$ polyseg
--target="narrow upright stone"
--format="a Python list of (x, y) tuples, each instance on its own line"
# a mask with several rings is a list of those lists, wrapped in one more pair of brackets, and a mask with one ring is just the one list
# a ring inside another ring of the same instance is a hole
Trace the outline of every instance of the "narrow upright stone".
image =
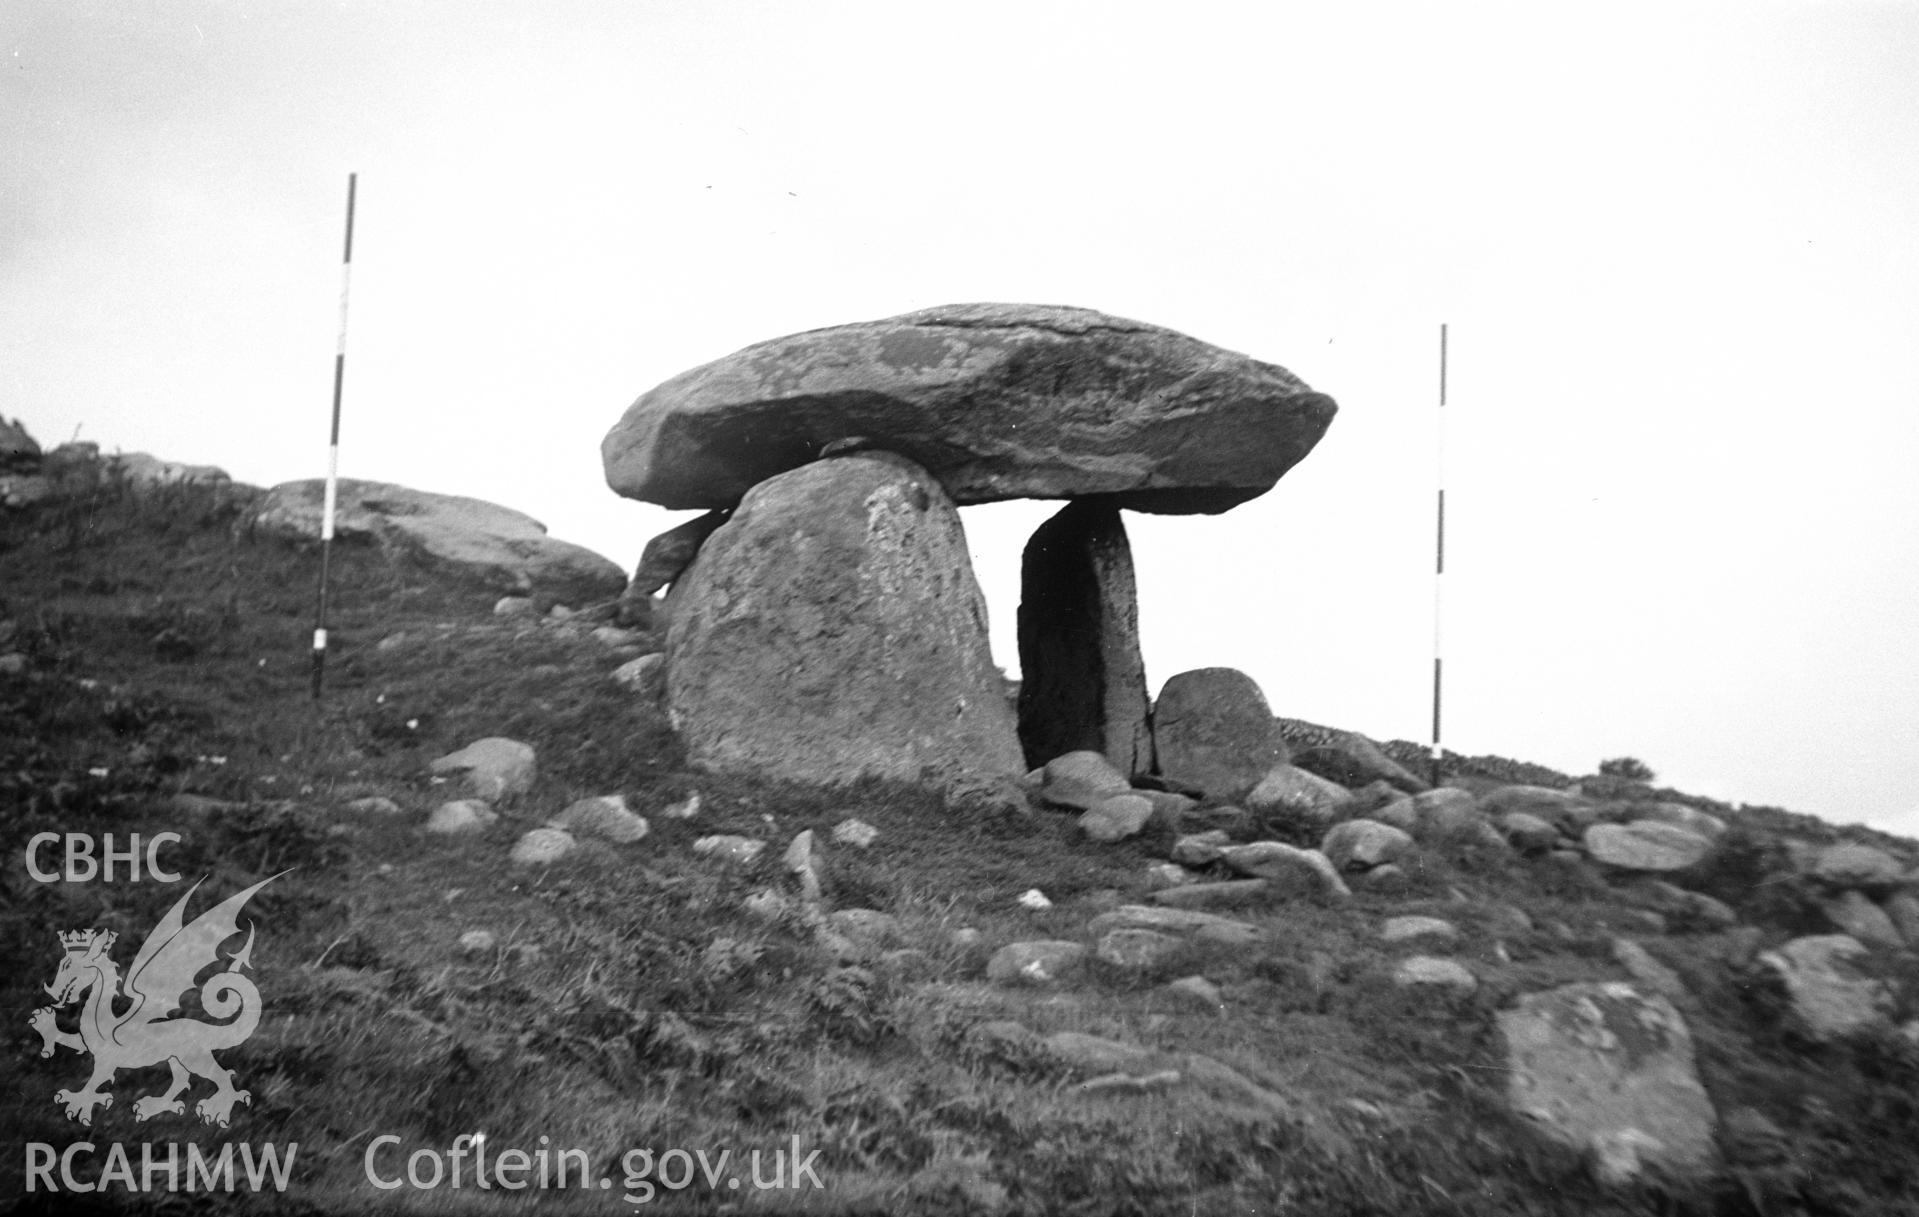
[(1117, 508), (1101, 501), (1079, 500), (1070, 503), (1036, 530), (1024, 550), (1018, 640), (1022, 680), (1019, 699), (1019, 734), (1028, 765), (1037, 768), (1063, 753), (1082, 750), (1101, 752), (1123, 775), (1138, 776), (1152, 772), (1153, 758), (1144, 667), (1140, 652), (1134, 567), (1125, 529)]

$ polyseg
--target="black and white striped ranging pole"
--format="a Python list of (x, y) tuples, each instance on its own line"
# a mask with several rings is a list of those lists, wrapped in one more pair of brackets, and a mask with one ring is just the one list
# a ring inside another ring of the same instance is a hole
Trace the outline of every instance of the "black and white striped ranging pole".
[(317, 702), (322, 696), (325, 660), (328, 642), (328, 605), (331, 545), (335, 528), (340, 421), (345, 360), (349, 289), (350, 285), (354, 211), (357, 174), (349, 173), (338, 331), (334, 372), (328, 460), (321, 530), (321, 560), (312, 655), (312, 695)]
[(1434, 785), (1440, 784), (1443, 755), (1441, 739), (1443, 658), (1442, 639), (1445, 555), (1445, 411), (1447, 392), (1448, 326), (1442, 322), (1440, 328), (1438, 409), (1436, 431), (1436, 556), (1434, 594), (1434, 648), (1432, 705), (1431, 780)]

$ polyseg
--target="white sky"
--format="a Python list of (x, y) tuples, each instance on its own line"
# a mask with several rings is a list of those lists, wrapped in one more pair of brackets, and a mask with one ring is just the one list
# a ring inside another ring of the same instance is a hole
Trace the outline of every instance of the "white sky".
[[(1221, 517), (1131, 518), (1150, 680), (1217, 663), (1253, 673), (1280, 714), (1422, 741), (1429, 731), (1433, 455), (1438, 323), (1451, 324), (1446, 743), (1589, 772), (1602, 757), (1631, 753), (1683, 789), (1919, 832), (1919, 34), (1919, 3), (1235, 4), (556, 2), (8, 0), (0, 15), (0, 407), (50, 445), (73, 436), (223, 468), (260, 485), (323, 473), (347, 172), (361, 174), (341, 472), (503, 502), (629, 566), (648, 537), (681, 517), (606, 491), (597, 443), (634, 397), (670, 375), (768, 336), (961, 300), (1079, 304), (1168, 326), (1291, 368), (1342, 406), (1327, 440), (1271, 494)], [(1019, 503), (965, 512), (1002, 662), (1011, 667), (1019, 546), (1052, 506)]]

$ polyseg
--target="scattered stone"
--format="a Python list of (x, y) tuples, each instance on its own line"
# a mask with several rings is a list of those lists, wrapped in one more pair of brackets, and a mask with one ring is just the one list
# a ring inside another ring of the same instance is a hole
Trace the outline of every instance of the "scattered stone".
[(1908, 946), (1919, 951), (1919, 896), (1907, 891), (1900, 891), (1889, 897), (1883, 907)]
[(1388, 863), (1354, 875), (1354, 881), (1362, 890), (1381, 893), (1403, 892), (1410, 884), (1410, 878), (1400, 865)]
[(1171, 855), (1172, 861), (1187, 866), (1204, 866), (1221, 858), (1225, 847), (1231, 845), (1231, 839), (1225, 831), (1216, 829), (1180, 837), (1173, 844)]
[(1002, 984), (1052, 985), (1077, 973), (1083, 965), (1087, 950), (1081, 943), (1059, 940), (1041, 940), (1009, 944), (995, 953), (988, 962), (987, 975), (989, 980)]
[(1373, 820), (1412, 834), (1418, 834), (1420, 827), (1419, 808), (1411, 797), (1402, 794), (1391, 802), (1360, 812), (1354, 812), (1355, 817)]
[(1662, 914), (1648, 909), (1623, 909), (1618, 912), (1615, 919), (1620, 925), (1635, 932), (1651, 935), (1664, 936), (1668, 930), (1668, 922)]
[(1058, 755), (1042, 767), (1039, 797), (1047, 803), (1079, 810), (1088, 810), (1110, 797), (1132, 793), (1130, 784), (1102, 753), (1089, 750), (1079, 750)]
[(1222, 847), (1220, 856), (1234, 872), (1264, 880), (1275, 895), (1288, 899), (1342, 900), (1351, 896), (1350, 891), (1327, 856), (1319, 851), (1297, 848), (1274, 840)]
[(1098, 1075), (1125, 1072), (1137, 1075), (1156, 1061), (1155, 1054), (1140, 1046), (1085, 1033), (1062, 1031), (1046, 1037), (1044, 1044), (1047, 1051), (1056, 1061), (1076, 1073)]
[(489, 805), (480, 800), (464, 799), (443, 803), (431, 813), (424, 827), (425, 832), (438, 835), (466, 834), (482, 831), (497, 821), (498, 816)]
[(1122, 930), (1142, 930), (1175, 937), (1190, 937), (1227, 945), (1245, 945), (1259, 940), (1260, 934), (1256, 927), (1248, 923), (1194, 909), (1137, 905), (1124, 905), (1096, 916), (1089, 924), (1089, 933), (1100, 935)]
[(1053, 907), (1053, 903), (1040, 889), (1034, 888), (1027, 891), (1020, 896), (1017, 902), (1023, 907), (1033, 911), (1040, 911)]
[(1129, 793), (1106, 798), (1083, 814), (1078, 821), (1078, 826), (1092, 840), (1102, 843), (1110, 843), (1136, 835), (1144, 828), (1153, 815), (1153, 804), (1146, 798)]
[(783, 893), (767, 888), (758, 891), (748, 896), (743, 903), (748, 913), (764, 921), (776, 921), (794, 910), (794, 902)]
[(1522, 854), (1536, 856), (1552, 850), (1560, 839), (1559, 831), (1553, 824), (1535, 815), (1524, 812), (1508, 812), (1497, 821), (1498, 827), (1509, 844)]
[[(594, 551), (549, 537), (543, 525), (526, 515), (482, 500), (429, 493), (386, 483), (339, 479), (335, 534), (342, 539), (370, 539), (478, 574), (497, 587), (521, 594), (534, 588), (596, 601), (617, 595), (627, 582), (619, 567)], [(319, 537), (325, 490), (324, 478), (284, 483), (267, 492), (255, 518), (257, 528), (268, 535), (309, 542)]]
[(1685, 804), (1668, 802), (1638, 804), (1633, 807), (1634, 819), (1663, 822), (1685, 829), (1709, 840), (1714, 840), (1723, 835), (1727, 827), (1723, 820)]
[(1244, 797), (1243, 801), (1248, 809), (1259, 816), (1276, 818), (1289, 825), (1323, 829), (1331, 824), (1339, 809), (1352, 799), (1347, 788), (1303, 768), (1290, 764), (1273, 766)]
[(901, 937), (901, 927), (897, 918), (877, 910), (862, 908), (850, 908), (836, 911), (828, 915), (826, 920), (829, 927), (852, 943), (864, 955), (869, 955), (898, 942)]
[(832, 837), (835, 843), (862, 850), (868, 849), (879, 834), (875, 827), (858, 818), (850, 818), (837, 823), (832, 832)]
[(1178, 908), (1195, 909), (1218, 907), (1237, 907), (1269, 899), (1269, 884), (1261, 878), (1229, 881), (1200, 883), (1153, 892), (1150, 897), (1155, 903)]
[(569, 621), (577, 614), (570, 606), (562, 603), (556, 603), (549, 610), (546, 617), (547, 621), (554, 624), (561, 624)]
[(1422, 955), (1413, 955), (1400, 960), (1393, 970), (1393, 982), (1403, 988), (1437, 988), (1461, 995), (1471, 994), (1477, 987), (1478, 981), (1469, 970), (1454, 960)]
[(629, 809), (622, 794), (587, 798), (575, 801), (549, 822), (552, 826), (583, 835), (595, 836), (620, 844), (634, 843), (648, 835), (650, 827), (645, 819)]
[(464, 748), (435, 760), (428, 766), (433, 774), (463, 774), (471, 792), (478, 799), (494, 800), (521, 794), (531, 789), (536, 777), (535, 750), (524, 743), (501, 737), (489, 737), (478, 740)]
[(529, 597), (519, 596), (506, 596), (497, 600), (493, 607), (493, 615), (500, 617), (532, 616), (535, 611), (534, 601)]
[(1373, 782), (1384, 782), (1405, 794), (1417, 794), (1430, 788), (1428, 783), (1386, 755), (1376, 742), (1355, 732), (1335, 732), (1332, 742), (1296, 750), (1293, 764), (1347, 788), (1363, 786)]
[(1701, 1177), (1714, 1169), (1716, 1114), (1697, 1076), (1691, 1035), (1682, 1017), (1664, 997), (1644, 996), (1625, 983), (1573, 984), (1522, 998), (1517, 1007), (1497, 1014), (1508, 1065), (1507, 1099), (1515, 1111), (1532, 1119), (1546, 1135), (1593, 1157), (1595, 1174), (1614, 1186), (1635, 1180), (1646, 1166), (1655, 1165), (1679, 1177)]
[[(783, 855), (782, 864), (787, 871), (796, 876), (801, 886), (802, 900), (807, 904), (818, 904), (822, 894), (823, 863), (815, 849), (813, 830), (807, 829), (796, 835)], [(861, 912), (866, 910), (847, 910), (853, 912)]]
[(1095, 955), (1107, 964), (1127, 970), (1142, 971), (1162, 965), (1181, 949), (1180, 939), (1146, 929), (1129, 928), (1112, 930), (1101, 937), (1095, 948)]
[(1848, 890), (1822, 903), (1822, 910), (1837, 929), (1867, 945), (1887, 946), (1897, 949), (1904, 945), (1905, 939), (1887, 912), (1858, 890)]
[(13, 676), (22, 675), (27, 669), (29, 663), (25, 654), (17, 652), (0, 655), (0, 675)]
[(1428, 944), (1450, 949), (1457, 945), (1459, 931), (1451, 922), (1436, 917), (1413, 915), (1390, 917), (1381, 929), (1381, 940), (1390, 944), (1396, 944), (1428, 940)]
[(709, 536), (728, 520), (730, 512), (709, 511), (653, 537), (644, 548), (639, 562), (621, 597), (622, 601), (647, 600), (662, 589), (678, 581), (693, 561)]
[(953, 304), (886, 319), (810, 331), (758, 344), (669, 380), (637, 400), (601, 444), (607, 480), (616, 493), (673, 508), (729, 506), (756, 484), (820, 457), (829, 444), (856, 437), (925, 465), (960, 505), (1016, 498), (1104, 497), (1118, 508), (1162, 512), (1219, 512), (1263, 492), (1314, 446), (1333, 417), (1334, 404), (1283, 370), (1161, 328), (1084, 309), (1024, 304)]
[(531, 830), (523, 835), (513, 848), (510, 857), (511, 861), (517, 864), (549, 864), (563, 858), (575, 848), (576, 842), (571, 834), (561, 828), (544, 827)]
[(1204, 976), (1194, 975), (1175, 980), (1164, 986), (1168, 995), (1187, 1005), (1212, 1013), (1223, 1013), (1225, 1008), (1224, 1000), (1220, 989)]
[(962, 927), (953, 931), (949, 941), (954, 948), (963, 951), (970, 951), (980, 946), (984, 940), (984, 934), (979, 930), (972, 927)]
[(610, 625), (595, 627), (591, 635), (596, 641), (610, 648), (637, 648), (649, 641), (646, 633)]
[(695, 791), (682, 801), (672, 804), (663, 809), (660, 814), (666, 819), (689, 820), (697, 816), (701, 808), (701, 795)]
[(930, 978), (936, 974), (937, 968), (933, 960), (925, 951), (915, 948), (898, 948), (881, 952), (877, 962), (880, 969), (889, 976), (903, 980), (921, 980)]
[(481, 928), (464, 932), (458, 941), (458, 947), (461, 954), (471, 957), (489, 953), (495, 950), (497, 943), (497, 936), (492, 932)]
[(1660, 872), (1683, 870), (1700, 862), (1711, 849), (1713, 842), (1691, 831), (1658, 821), (1636, 821), (1626, 824), (1596, 824), (1584, 830), (1583, 841), (1588, 854), (1597, 861), (1620, 869)]
[(1490, 906), (1485, 913), (1485, 923), (1487, 931), (1497, 935), (1513, 937), (1530, 933), (1534, 930), (1534, 921), (1525, 911), (1514, 905), (1501, 903)]
[(1594, 806), (1582, 797), (1567, 791), (1540, 786), (1519, 784), (1501, 787), (1491, 791), (1478, 800), (1479, 809), (1490, 821), (1497, 823), (1506, 815), (1516, 812), (1526, 813), (1554, 825), (1563, 836), (1577, 836), (1588, 824), (1596, 812)]
[(719, 834), (699, 838), (693, 844), (692, 849), (695, 854), (709, 856), (728, 863), (743, 865), (752, 863), (764, 849), (765, 841), (732, 834)]
[(1251, 677), (1232, 668), (1209, 668), (1179, 673), (1165, 683), (1153, 708), (1153, 729), (1161, 774), (1196, 785), (1215, 797), (1237, 800), (1253, 789), (1274, 767), (1288, 762), (1287, 748), (1263, 694)]
[(1868, 889), (1896, 886), (1901, 880), (1900, 866), (1892, 857), (1877, 847), (1853, 843), (1844, 843), (1828, 847), (1818, 854), (1813, 865), (1813, 875), (1834, 887)]
[(1846, 935), (1800, 937), (1758, 957), (1759, 963), (1782, 980), (1791, 999), (1793, 1013), (1805, 1033), (1822, 1042), (1848, 1035), (1888, 1021), (1895, 997), (1888, 983), (1865, 975), (1856, 962), (1869, 952), (1858, 940)]
[(1637, 981), (1652, 991), (1672, 1000), (1679, 1000), (1687, 996), (1687, 990), (1677, 972), (1652, 956), (1643, 946), (1629, 938), (1615, 937), (1611, 945), (1614, 959)]
[(1101, 753), (1120, 773), (1130, 776), (1154, 771), (1154, 749), (1143, 660), (1140, 653), (1134, 567), (1119, 509), (1109, 501), (1073, 500), (1035, 531), (1023, 551), (1021, 596), (1017, 622), (1021, 680), (1018, 696), (1019, 735), (1027, 760), (1034, 764), (1077, 749)]
[(1358, 819), (1335, 824), (1322, 841), (1320, 850), (1339, 871), (1361, 871), (1397, 861), (1410, 853), (1414, 845), (1413, 838), (1402, 830), (1372, 820)]
[(1167, 862), (1151, 864), (1147, 869), (1147, 885), (1149, 890), (1159, 890), (1167, 888), (1191, 885), (1197, 881), (1191, 871), (1176, 863)]
[(666, 658), (661, 652), (640, 656), (622, 664), (611, 672), (612, 680), (644, 701), (656, 701), (663, 697), (666, 685)]
[(381, 815), (397, 815), (402, 813), (402, 809), (398, 803), (386, 796), (368, 796), (352, 800), (346, 804), (348, 810), (359, 813)]
[(858, 453), (808, 464), (753, 486), (729, 521), (710, 536), (675, 591), (667, 640), (669, 712), (695, 768), (753, 771), (786, 780), (839, 785), (870, 776), (920, 782), (952, 796), (1015, 790), (1024, 769), (1013, 717), (987, 644), (985, 602), (972, 573), (963, 529), (953, 503), (923, 469), (888, 453)]

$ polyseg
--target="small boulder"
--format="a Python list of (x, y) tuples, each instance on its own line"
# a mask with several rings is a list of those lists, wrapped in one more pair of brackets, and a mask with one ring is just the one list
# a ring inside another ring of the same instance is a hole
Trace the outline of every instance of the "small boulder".
[(1220, 859), (1225, 848), (1231, 844), (1232, 839), (1224, 830), (1214, 830), (1182, 836), (1174, 841), (1171, 851), (1171, 861), (1190, 867), (1202, 867)]
[(486, 802), (475, 799), (463, 799), (443, 803), (431, 813), (424, 827), (425, 832), (437, 835), (457, 835), (481, 832), (497, 821), (498, 816)]
[(1869, 952), (1861, 943), (1846, 934), (1800, 937), (1758, 957), (1759, 963), (1782, 981), (1791, 1000), (1791, 1009), (1801, 1029), (1818, 1042), (1832, 1040), (1887, 1022), (1894, 1004), (1894, 995), (1888, 983), (1865, 974), (1857, 962)]
[(497, 600), (493, 607), (493, 615), (500, 617), (532, 617), (535, 613), (534, 601), (529, 597), (521, 596), (506, 596)]
[(1712, 841), (1691, 831), (1658, 821), (1636, 821), (1626, 824), (1596, 824), (1585, 830), (1583, 841), (1589, 855), (1596, 861), (1625, 870), (1664, 872), (1683, 870), (1699, 863), (1712, 849)]
[(384, 796), (367, 796), (349, 801), (346, 805), (349, 810), (359, 813), (388, 816), (401, 814), (402, 810), (401, 806), (391, 798)]
[(1043, 767), (1039, 797), (1049, 804), (1087, 811), (1107, 798), (1131, 793), (1130, 782), (1101, 752), (1080, 750), (1066, 753), (1054, 758)]
[(1836, 888), (1878, 889), (1896, 886), (1901, 880), (1900, 866), (1890, 855), (1877, 847), (1854, 843), (1843, 843), (1828, 847), (1818, 853), (1812, 867), (1813, 874), (1818, 879)]
[(1904, 945), (1905, 939), (1886, 910), (1858, 890), (1847, 890), (1823, 902), (1822, 907), (1828, 920), (1841, 932), (1849, 935), (1867, 945), (1885, 946), (1897, 949)]
[(1130, 971), (1144, 971), (1160, 966), (1180, 951), (1180, 939), (1146, 929), (1123, 928), (1110, 931), (1100, 938), (1095, 948), (1095, 954), (1102, 961), (1114, 967)]
[(1203, 976), (1195, 975), (1178, 979), (1167, 984), (1164, 989), (1168, 996), (1182, 1004), (1200, 1010), (1212, 1013), (1224, 1012), (1225, 1004), (1220, 988)]
[(1397, 861), (1411, 852), (1415, 842), (1407, 832), (1376, 821), (1359, 819), (1346, 821), (1334, 826), (1321, 842), (1320, 850), (1338, 871), (1362, 871)]
[(1245, 673), (1229, 668), (1210, 668), (1178, 673), (1167, 681), (1154, 704), (1152, 723), (1161, 774), (1197, 786), (1216, 797), (1237, 800), (1254, 788), (1275, 766), (1288, 763), (1288, 750), (1259, 686)]
[(532, 829), (522, 836), (511, 851), (510, 860), (516, 864), (529, 865), (544, 865), (557, 861), (573, 851), (576, 845), (575, 837), (563, 829), (550, 827)]
[(1089, 931), (1097, 936), (1120, 930), (1145, 930), (1177, 938), (1189, 937), (1230, 945), (1243, 945), (1257, 941), (1260, 936), (1258, 928), (1249, 923), (1194, 909), (1131, 905), (1123, 905), (1095, 917), (1089, 924)]
[(1103, 843), (1115, 842), (1138, 834), (1152, 817), (1154, 809), (1152, 802), (1143, 797), (1130, 794), (1121, 794), (1108, 797), (1096, 804), (1079, 818), (1078, 826), (1092, 840)]
[(832, 832), (832, 837), (835, 843), (862, 850), (868, 849), (879, 834), (876, 828), (862, 820), (850, 818), (837, 823)]
[(434, 760), (429, 766), (431, 773), (445, 775), (463, 775), (472, 794), (479, 799), (494, 800), (521, 794), (531, 789), (536, 777), (535, 749), (523, 743), (502, 737), (487, 737), (479, 740), (455, 752)]
[(1393, 970), (1393, 982), (1401, 988), (1416, 989), (1437, 989), (1459, 996), (1469, 995), (1477, 989), (1478, 981), (1468, 969), (1454, 960), (1424, 955), (1413, 955), (1401, 960)]
[(1919, 951), (1919, 896), (1909, 891), (1899, 891), (1889, 897), (1883, 907), (1908, 946)]
[(1523, 812), (1551, 823), (1564, 835), (1575, 836), (1589, 824), (1596, 809), (1588, 801), (1570, 792), (1541, 786), (1520, 784), (1506, 786), (1490, 791), (1479, 800), (1480, 809), (1488, 819), (1496, 823), (1505, 815), (1515, 812)]
[(1174, 887), (1190, 885), (1196, 881), (1193, 873), (1177, 863), (1163, 862), (1149, 865), (1145, 874), (1148, 890), (1157, 890)]
[(1080, 943), (1061, 940), (1040, 940), (1009, 944), (995, 953), (987, 963), (987, 978), (993, 982), (1006, 985), (1051, 986), (1072, 977), (1083, 967), (1087, 949)]
[(1261, 841), (1223, 847), (1220, 856), (1234, 872), (1264, 880), (1275, 895), (1288, 899), (1345, 900), (1352, 894), (1328, 856), (1316, 850), (1300, 849), (1277, 841)]
[(1300, 767), (1289, 764), (1273, 766), (1241, 800), (1247, 809), (1260, 816), (1279, 820), (1287, 824), (1309, 826), (1321, 830), (1330, 825), (1341, 806), (1351, 800), (1351, 793), (1345, 787)]
[(1535, 856), (1548, 852), (1556, 846), (1560, 838), (1557, 828), (1551, 823), (1531, 813), (1514, 811), (1507, 813), (1498, 820), (1498, 828), (1510, 845), (1521, 854)]
[(1727, 826), (1723, 820), (1685, 804), (1668, 802), (1634, 805), (1632, 812), (1634, 819), (1663, 822), (1685, 829), (1713, 841), (1725, 833)]
[(1258, 878), (1220, 882), (1198, 883), (1182, 887), (1165, 889), (1152, 893), (1151, 899), (1157, 904), (1186, 909), (1201, 909), (1217, 907), (1237, 907), (1269, 899), (1271, 893), (1267, 882)]
[(1458, 943), (1459, 931), (1451, 922), (1435, 917), (1415, 915), (1403, 915), (1390, 918), (1383, 925), (1380, 936), (1383, 942), (1390, 944), (1422, 942), (1431, 947), (1452, 948)]
[(1353, 732), (1336, 732), (1332, 742), (1296, 750), (1293, 764), (1344, 787), (1357, 787), (1376, 781), (1383, 781), (1408, 794), (1415, 794), (1431, 788), (1427, 782), (1393, 760), (1371, 739)]
[(626, 844), (638, 841), (648, 834), (649, 826), (646, 820), (629, 809), (622, 794), (581, 799), (571, 804), (550, 822), (553, 827), (565, 829), (579, 835), (596, 836), (615, 843)]
[(659, 701), (664, 693), (666, 677), (666, 660), (664, 654), (655, 653), (641, 656), (624, 663), (613, 670), (610, 677), (615, 683), (630, 691), (643, 701)]
[(765, 847), (765, 841), (732, 834), (717, 834), (699, 838), (691, 845), (694, 853), (729, 863), (743, 865), (755, 861)]

